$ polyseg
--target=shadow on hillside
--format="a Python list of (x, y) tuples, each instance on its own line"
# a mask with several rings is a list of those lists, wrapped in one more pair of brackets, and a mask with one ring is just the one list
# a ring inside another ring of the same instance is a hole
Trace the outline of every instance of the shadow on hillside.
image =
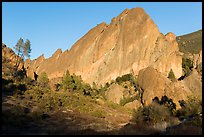
[(124, 126), (118, 130), (104, 131), (97, 131), (93, 129), (89, 128), (87, 128), (83, 129), (83, 128), (79, 126), (85, 121), (83, 119), (79, 119), (74, 122), (74, 120), (66, 120), (67, 116), (63, 116), (63, 114), (55, 113), (56, 114), (50, 116), (45, 114), (32, 114), (32, 112), (26, 112), (26, 109), (15, 106), (10, 106), (10, 110), (5, 110), (5, 108), (2, 112), (2, 119), (3, 121), (2, 126), (2, 134), (8, 134), (6, 135), (17, 134), (21, 135), (28, 134), (35, 134), (40, 135), (38, 134), (53, 135), (69, 135), (67, 134), (76, 135), (163, 135), (173, 135), (183, 135), (192, 134), (197, 135), (202, 134), (202, 128), (194, 127), (196, 126), (184, 125), (170, 128), (168, 128), (172, 130), (165, 131), (167, 132), (162, 132), (153, 128), (152, 127), (145, 124), (140, 125), (132, 124), (128, 124)]
[[(96, 131), (95, 129), (89, 128), (84, 128), (83, 125), (88, 124), (93, 124), (96, 122), (92, 120), (94, 119), (86, 119), (82, 118), (76, 114), (65, 114), (61, 112), (56, 112), (52, 114), (39, 113), (33, 112), (30, 111), (29, 108), (25, 108), (18, 106), (10, 104), (3, 104), (2, 108), (2, 134), (10, 135), (19, 134), (17, 135), (32, 134), (37, 134), (58, 135), (65, 135), (69, 134), (76, 135), (137, 135), (154, 134), (158, 134), (158, 131), (148, 127), (145, 125), (131, 125), (129, 124), (122, 127), (121, 129), (117, 130), (107, 131), (109, 130), (103, 131)], [(66, 118), (70, 117), (73, 119), (68, 119)], [(104, 126), (103, 123), (102, 126)]]
[(3, 98), (2, 102), (4, 102), (4, 101), (7, 96), (11, 96), (15, 94), (21, 94), (27, 90), (27, 88), (25, 84), (14, 84), (14, 81), (11, 79), (7, 79), (9, 80), (2, 78), (2, 100)]

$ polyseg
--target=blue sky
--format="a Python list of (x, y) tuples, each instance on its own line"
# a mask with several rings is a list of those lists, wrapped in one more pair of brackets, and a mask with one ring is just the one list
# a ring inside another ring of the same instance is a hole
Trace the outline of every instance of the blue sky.
[(54, 2), (47, 3), (40, 2), (36, 3), (30, 2), (20, 2), (16, 3), (10, 2), (2, 2), (2, 42), (6, 44), (10, 48), (14, 47), (20, 37), (24, 38), (24, 42), (28, 38), (31, 42), (31, 46), (32, 50), (31, 55), (31, 59), (34, 59), (43, 54), (44, 54), (47, 59), (49, 57), (60, 47), (63, 51), (68, 49), (78, 40), (84, 35), (92, 28), (101, 22), (105, 22), (109, 24), (112, 18), (115, 17), (127, 8), (129, 9), (137, 7), (142, 7), (153, 20), (158, 27), (161, 32), (165, 34), (168, 32), (172, 32), (177, 35), (181, 35), (185, 34), (202, 29), (202, 2), (196, 2), (195, 3), (189, 2), (180, 2), (182, 3), (174, 2), (143, 2), (87, 2), (58, 2), (60, 3)]

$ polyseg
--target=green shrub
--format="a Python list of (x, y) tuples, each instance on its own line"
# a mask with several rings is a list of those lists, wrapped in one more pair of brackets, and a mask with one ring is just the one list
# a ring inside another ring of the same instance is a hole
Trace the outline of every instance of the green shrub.
[(188, 67), (189, 69), (193, 68), (193, 61), (189, 60), (191, 59), (186, 58), (182, 58), (182, 68), (184, 68)]
[(181, 119), (186, 118), (190, 116), (194, 116), (202, 114), (202, 103), (201, 99), (200, 101), (198, 97), (194, 96), (188, 96), (188, 97), (187, 101), (183, 101), (182, 106), (180, 102), (181, 107), (177, 112), (177, 116)]
[(135, 96), (130, 97), (132, 96), (127, 96), (129, 97), (123, 98), (121, 99), (119, 104), (123, 106), (128, 103), (133, 101), (137, 99), (136, 98)]
[(116, 109), (120, 107), (120, 105), (112, 102), (110, 102), (108, 100), (107, 105), (109, 108)]
[(186, 58), (182, 58), (182, 66), (183, 72), (185, 77), (189, 75), (191, 71), (191, 70), (193, 67), (193, 61), (189, 60), (191, 59)]
[(91, 95), (92, 89), (90, 85), (84, 82), (83, 81), (80, 76), (76, 76), (75, 74), (71, 75), (70, 75), (69, 71), (66, 71), (66, 72), (63, 77), (62, 83), (59, 85), (61, 85), (61, 89), (62, 87), (65, 91), (69, 90), (73, 91), (77, 91), (85, 95)]
[(106, 112), (102, 110), (96, 110), (92, 112), (91, 111), (91, 115), (99, 118), (105, 118), (106, 114)]
[(133, 75), (131, 74), (126, 74), (124, 75), (120, 77), (120, 76), (116, 78), (116, 82), (119, 84), (121, 84), (123, 82), (128, 81), (132, 81), (132, 79)]
[(44, 87), (48, 86), (49, 80), (49, 79), (46, 73), (44, 72), (43, 72), (39, 75), (38, 79), (37, 79), (41, 86), (42, 85)]
[(176, 82), (177, 80), (174, 74), (172, 68), (169, 73), (168, 77), (172, 82)]

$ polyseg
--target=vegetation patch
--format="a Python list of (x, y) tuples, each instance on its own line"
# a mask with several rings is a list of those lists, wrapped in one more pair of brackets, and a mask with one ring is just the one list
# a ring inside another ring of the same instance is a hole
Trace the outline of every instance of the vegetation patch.
[(172, 69), (171, 69), (168, 75), (168, 77), (172, 82), (176, 82), (177, 80)]
[(130, 102), (134, 102), (132, 101), (136, 100), (136, 96), (127, 96), (129, 97), (123, 98), (120, 100), (120, 105), (123, 106), (126, 104)]

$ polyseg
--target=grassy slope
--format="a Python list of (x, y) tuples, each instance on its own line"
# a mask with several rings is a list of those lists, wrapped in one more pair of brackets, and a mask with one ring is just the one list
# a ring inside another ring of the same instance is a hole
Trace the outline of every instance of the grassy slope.
[(180, 36), (179, 36), (176, 38), (179, 45), (179, 50), (184, 53), (188, 53), (187, 52), (195, 54), (199, 53), (200, 50), (202, 50), (202, 30), (198, 30), (198, 31), (188, 34)]

